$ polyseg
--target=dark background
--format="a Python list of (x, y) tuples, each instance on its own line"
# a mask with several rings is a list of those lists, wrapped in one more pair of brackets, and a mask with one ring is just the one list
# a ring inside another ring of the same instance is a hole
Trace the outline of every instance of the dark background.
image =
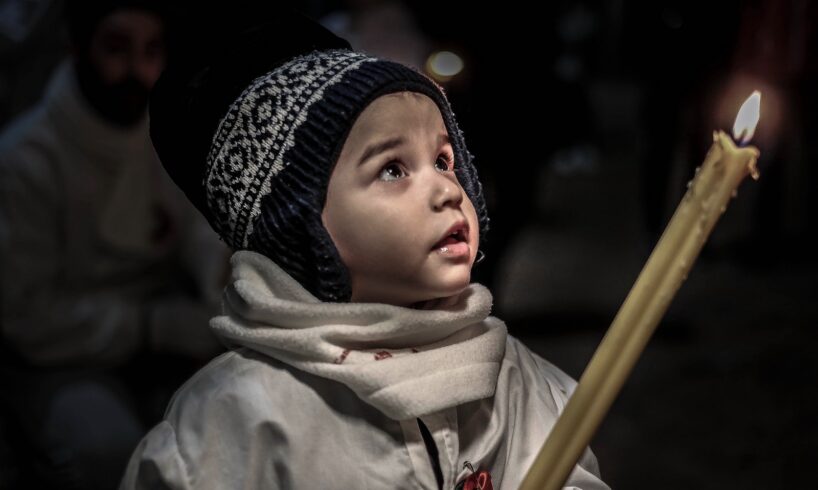
[[(777, 488), (812, 485), (811, 466), (818, 455), (816, 334), (818, 269), (813, 232), (818, 214), (816, 159), (816, 4), (808, 1), (642, 2), (565, 1), (551, 2), (411, 2), (405, 10), (429, 52), (446, 48), (462, 56), (464, 71), (444, 84), (483, 179), (492, 223), (486, 258), (475, 270), (475, 279), (489, 285), (495, 296), (495, 313), (529, 346), (578, 379), (626, 295), (708, 147), (713, 129), (730, 130), (738, 107), (754, 88), (763, 90), (762, 117), (753, 143), (761, 149), (761, 181), (743, 183), (593, 442), (604, 479), (614, 488)], [(37, 101), (51, 70), (68, 50), (58, 2), (0, 2), (0, 121), (2, 125)], [(376, 24), (381, 2), (327, 2), (314, 0), (295, 5), (316, 19), (340, 12)]]

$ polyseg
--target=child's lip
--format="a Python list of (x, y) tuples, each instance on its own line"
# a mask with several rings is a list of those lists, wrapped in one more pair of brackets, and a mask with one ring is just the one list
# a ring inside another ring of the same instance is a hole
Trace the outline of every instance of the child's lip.
[(468, 222), (464, 219), (462, 219), (457, 221), (449, 227), (445, 233), (435, 242), (431, 249), (434, 250), (439, 248), (441, 242), (448, 238), (449, 236), (458, 231), (460, 231), (460, 234), (464, 242), (469, 243), (469, 227)]

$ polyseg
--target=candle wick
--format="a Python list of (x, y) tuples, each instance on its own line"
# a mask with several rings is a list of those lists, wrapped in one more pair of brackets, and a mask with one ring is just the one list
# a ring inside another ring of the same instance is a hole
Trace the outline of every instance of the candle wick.
[(744, 139), (746, 135), (748, 132), (748, 128), (743, 128), (736, 138), (736, 143), (741, 147), (745, 146), (748, 142)]

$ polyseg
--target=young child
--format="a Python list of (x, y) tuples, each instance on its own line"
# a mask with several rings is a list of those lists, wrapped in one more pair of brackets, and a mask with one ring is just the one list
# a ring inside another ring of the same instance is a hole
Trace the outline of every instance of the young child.
[[(470, 272), (489, 224), (477, 174), (443, 90), (424, 75), (404, 66), (351, 51), (347, 43), (304, 18), (279, 16), (275, 21), (240, 30), (208, 58), (188, 52), (161, 77), (152, 100), (152, 137), (167, 170), (234, 251), (231, 280), (223, 296), (223, 315), (212, 320), (211, 327), (233, 349), (211, 362), (178, 391), (162, 422), (141, 441), (129, 464), (121, 488), (341, 488), (517, 488), (566, 402), (575, 382), (508, 335), (503, 321), (489, 315), (493, 298), (486, 288), (470, 281)], [(608, 488), (600, 479), (595, 457), (587, 450), (566, 485), (586, 489)]]

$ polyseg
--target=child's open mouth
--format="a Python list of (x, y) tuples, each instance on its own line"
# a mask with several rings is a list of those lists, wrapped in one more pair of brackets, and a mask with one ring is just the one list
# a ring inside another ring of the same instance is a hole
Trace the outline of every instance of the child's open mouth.
[(463, 240), (457, 237), (453, 236), (450, 236), (441, 241), (436, 244), (434, 248), (440, 248), (444, 246), (451, 245), (462, 242)]
[(443, 238), (434, 245), (432, 249), (445, 256), (457, 257), (469, 254), (468, 235), (468, 224), (464, 221), (460, 221), (451, 227)]

